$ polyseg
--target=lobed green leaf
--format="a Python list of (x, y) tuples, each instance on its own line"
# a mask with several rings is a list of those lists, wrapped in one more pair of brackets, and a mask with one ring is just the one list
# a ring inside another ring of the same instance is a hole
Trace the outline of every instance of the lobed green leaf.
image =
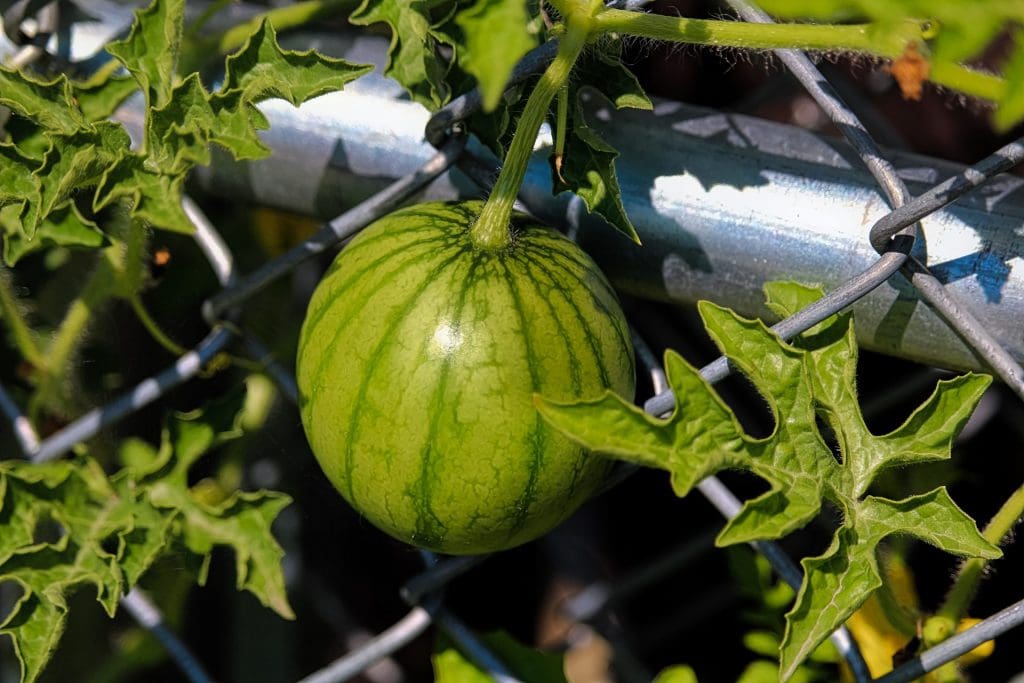
[(200, 568), (199, 581), (204, 581), (211, 551), (218, 545), (234, 550), (238, 585), (286, 618), (293, 616), (287, 601), (280, 564), (283, 552), (270, 534), (271, 523), (289, 500), (284, 494), (267, 492), (237, 493), (219, 505), (206, 504), (187, 487), (188, 469), (214, 447), (240, 434), (237, 421), (243, 398), (239, 395), (204, 411), (170, 420), (159, 451), (135, 440), (125, 446), (127, 466), (109, 479), (92, 459), (84, 458), (40, 464), (17, 461), (0, 461), (0, 582), (14, 582), (22, 593), (0, 626), (0, 632), (12, 637), (25, 682), (35, 681), (57, 645), (67, 616), (67, 596), (83, 588), (91, 588), (108, 614), (113, 615), (120, 597), (130, 589), (160, 555), (181, 549)]
[(129, 35), (123, 40), (111, 43), (106, 48), (109, 53), (120, 61), (136, 80), (145, 95), (148, 108), (164, 106), (170, 98), (175, 82), (175, 69), (181, 44), (185, 2), (181, 0), (154, 0), (146, 8), (137, 10)]
[(586, 121), (586, 92), (596, 92), (617, 108), (651, 109), (652, 105), (635, 76), (621, 61), (621, 40), (606, 37), (585, 52), (574, 70), (569, 96), (570, 111), (565, 140), (565, 146), (561, 158), (551, 160), (554, 193), (570, 190), (582, 198), (589, 212), (600, 214), (608, 223), (639, 245), (639, 238), (623, 206), (614, 162), (618, 154)]
[(349, 17), (349, 21), (356, 25), (365, 26), (384, 22), (391, 28), (391, 39), (385, 73), (406, 88), (412, 98), (430, 109), (437, 109), (446, 102), (451, 93), (445, 79), (448, 72), (448, 65), (438, 52), (442, 45), (451, 45), (450, 38), (437, 29), (430, 15), (431, 5), (425, 0), (365, 0)]
[(282, 50), (277, 42), (276, 33), (269, 21), (264, 20), (239, 51), (227, 58), (225, 77), (220, 93), (240, 91), (243, 102), (255, 103), (274, 97), (283, 98), (295, 106), (324, 93), (340, 90), (346, 84), (372, 70), (372, 65), (353, 64), (344, 60), (323, 56), (313, 50), (301, 51)]
[[(733, 414), (693, 367), (669, 350), (665, 358), (665, 371), (677, 405), (667, 420), (653, 419), (617, 396), (561, 406), (538, 397), (535, 401), (544, 420), (588, 448), (619, 458), (668, 470), (676, 493), (684, 495), (703, 478), (728, 467), (749, 470), (769, 483), (769, 491), (745, 503), (737, 516), (727, 522), (717, 541), (721, 545), (778, 538), (810, 522), (828, 500), (844, 517), (829, 548), (820, 556), (803, 560), (805, 575), (793, 609), (787, 616), (787, 629), (780, 650), (782, 679), (793, 676), (802, 661), (860, 606), (881, 583), (875, 555), (878, 544), (890, 534), (910, 534), (952, 554), (992, 558), (1001, 552), (982, 538), (973, 520), (955, 505), (943, 487), (899, 502), (865, 495), (875, 476), (886, 467), (947, 458), (953, 441), (991, 380), (972, 374), (939, 384), (933, 396), (912, 414), (903, 426), (886, 435), (873, 435), (865, 425), (855, 390), (857, 352), (851, 315), (833, 315), (788, 344), (759, 321), (748, 320), (706, 301), (697, 305), (709, 334), (730, 363), (750, 380), (768, 404), (776, 423), (771, 436), (757, 440), (744, 433)], [(820, 290), (804, 286), (774, 284), (766, 288), (769, 306), (780, 315), (789, 315), (820, 297)], [(828, 423), (840, 451), (835, 456), (818, 426), (819, 417)]]
[(51, 81), (43, 81), (23, 73), (0, 66), (0, 104), (5, 105), (14, 112), (36, 123), (49, 131), (67, 135), (88, 127), (88, 123), (75, 102), (70, 81), (63, 75)]
[(12, 204), (0, 209), (0, 229), (4, 237), (4, 260), (9, 266), (13, 266), (26, 255), (46, 248), (57, 247), (99, 248), (108, 244), (108, 240), (94, 221), (83, 216), (76, 204), (70, 201), (53, 210), (38, 226), (33, 239), (26, 238), (21, 222), (21, 205)]
[(529, 29), (530, 19), (526, 0), (477, 0), (474, 4), (458, 13), (454, 19), (465, 34), (465, 45), (459, 56), (459, 63), (464, 70), (477, 79), (481, 92), (484, 111), (492, 111), (497, 107), (516, 63), (530, 50), (537, 45), (537, 37)]

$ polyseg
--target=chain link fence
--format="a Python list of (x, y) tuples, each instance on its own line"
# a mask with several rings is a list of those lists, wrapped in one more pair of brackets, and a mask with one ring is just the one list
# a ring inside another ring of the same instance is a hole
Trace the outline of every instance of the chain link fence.
[[(313, 236), (253, 271), (240, 273), (230, 248), (197, 204), (186, 197), (184, 209), (196, 228), (194, 238), (222, 288), (209, 296), (201, 310), (210, 330), (203, 340), (170, 366), (42, 439), (8, 392), (0, 385), (0, 407), (25, 457), (36, 463), (56, 458), (200, 374), (213, 358), (233, 344), (261, 363), (289, 401), (298, 402), (295, 380), (289, 369), (274, 360), (265, 343), (238, 323), (240, 309), (254, 301), (262, 290), (313, 257), (338, 247), (367, 225), (405, 203), (455, 166), (485, 191), (496, 174), (492, 162), (471, 149), (462, 123), (480, 108), (479, 92), (473, 91), (450, 102), (426, 121), (425, 137), (437, 152), (426, 163), (323, 225)], [(846, 139), (892, 208), (862, 236), (877, 252), (877, 259), (866, 269), (831, 289), (821, 300), (772, 327), (782, 338), (790, 339), (828, 317), (851, 306), (899, 273), (976, 355), (980, 365), (994, 372), (1015, 395), (1024, 401), (1024, 371), (1014, 357), (924, 264), (919, 248), (925, 236), (920, 222), (1024, 160), (1024, 141), (1018, 140), (914, 196), (863, 124), (810, 59), (799, 51), (781, 50), (775, 54)], [(335, 683), (357, 677), (409, 644), (433, 625), (449, 637), (468, 657), (500, 683), (516, 680), (502, 660), (445, 604), (444, 589), (484, 561), (485, 557), (441, 558), (422, 551), (424, 570), (401, 587), (400, 594), (409, 607), (408, 614), (337, 660), (300, 680), (304, 683)], [(1024, 622), (1024, 598), (906, 662), (879, 679), (872, 678), (851, 634), (843, 627), (831, 637), (857, 681), (909, 682)], [(134, 619), (157, 638), (190, 682), (211, 682), (199, 658), (170, 630), (156, 605), (138, 588), (123, 597), (121, 604)], [(614, 585), (592, 585), (567, 603), (564, 611), (575, 621), (587, 622), (609, 605), (615, 595), (629, 592), (672, 571), (690, 551), (682, 549)], [(37, 5), (31, 40), (20, 34), (22, 45), (10, 63), (22, 66), (41, 56), (47, 38), (57, 27), (58, 3)], [(643, 338), (634, 334), (640, 365), (646, 367), (656, 394), (643, 405), (646, 412), (659, 417), (670, 412), (675, 402), (656, 359)], [(776, 543), (761, 542), (753, 544), (786, 583), (797, 589), (801, 581), (800, 569)], [(720, 480), (711, 476), (698, 489), (726, 519), (738, 514), (741, 503)], [(512, 82), (520, 83), (541, 70), (554, 56), (556, 44), (549, 42), (527, 55), (514, 72)], [(741, 0), (728, 0), (728, 5), (747, 22), (769, 22), (767, 15)], [(729, 375), (732, 368), (721, 357), (700, 370), (706, 380), (715, 384)], [(123, 7), (112, 5), (97, 13), (115, 25), (126, 17)], [(20, 26), (26, 5), (20, 2), (22, 14), (5, 15), (5, 26)], [(610, 485), (615, 485), (631, 472), (623, 467)], [(613, 2), (632, 9), (645, 3)]]

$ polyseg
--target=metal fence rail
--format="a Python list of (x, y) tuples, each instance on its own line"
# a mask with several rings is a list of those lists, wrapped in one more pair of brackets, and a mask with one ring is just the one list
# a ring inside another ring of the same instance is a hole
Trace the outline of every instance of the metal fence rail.
[[(630, 162), (631, 141), (652, 115), (613, 115), (607, 130), (612, 142), (624, 150), (620, 171), (626, 206), (648, 243), (643, 252), (628, 252), (579, 216), (579, 202), (550, 199), (544, 189), (547, 168), (531, 167), (521, 197), (534, 212), (569, 226), (600, 259), (613, 249), (620, 258), (603, 260), (615, 282), (638, 294), (693, 299), (711, 294), (742, 311), (762, 312), (752, 289), (784, 268), (788, 277), (809, 276), (828, 285), (827, 297), (773, 328), (789, 339), (839, 310), (854, 304), (864, 345), (898, 355), (949, 365), (989, 367), (1024, 400), (1024, 342), (1014, 316), (1024, 311), (1024, 275), (1006, 268), (1006, 262), (1021, 255), (1021, 240), (1012, 233), (1024, 214), (1019, 180), (993, 177), (1024, 159), (1024, 145), (1014, 142), (966, 171), (926, 162), (930, 185), (915, 198), (898, 171), (812, 63), (798, 51), (779, 51), (779, 57), (847, 138), (854, 151), (769, 124), (664, 105), (654, 114), (663, 130), (683, 131), (677, 142), (645, 151), (646, 172)], [(213, 356), (235, 341), (260, 361), (268, 355), (262, 342), (236, 324), (234, 313), (271, 281), (340, 242), (425, 189), (435, 197), (481, 192), (460, 175), (442, 175), (455, 164), (485, 183), (490, 162), (457, 125), (480, 105), (476, 94), (457, 99), (430, 118), (414, 105), (396, 100), (394, 87), (370, 78), (352, 84), (345, 93), (310, 103), (296, 113), (270, 102), (265, 108), (274, 126), (268, 136), (280, 187), (271, 192), (253, 192), (252, 181), (260, 182), (259, 166), (221, 165), (199, 175), (207, 187), (239, 198), (251, 194), (312, 213), (324, 208), (317, 192), (326, 176), (385, 176), (388, 182), (364, 182), (347, 204), (363, 201), (325, 224), (315, 236), (250, 274), (237, 273), (230, 250), (194, 202), (185, 207), (196, 226), (195, 238), (221, 285), (202, 308), (211, 331), (202, 342), (170, 367), (41, 441), (12, 398), (0, 386), (0, 405), (26, 458), (38, 461), (54, 458), (196, 375)], [(426, 569), (400, 589), (411, 611), (361, 647), (303, 679), (305, 683), (331, 683), (350, 679), (398, 650), (434, 623), (498, 681), (515, 680), (501, 660), (443, 603), (443, 588), (486, 558), (439, 559), (424, 552)], [(1024, 622), (1024, 599), (878, 679), (890, 683), (911, 680)], [(188, 648), (168, 630), (158, 610), (135, 591), (121, 601), (140, 624), (156, 634), (191, 682), (210, 680)], [(699, 261), (719, 259), (739, 234), (741, 215), (744, 240), (785, 237), (775, 246), (782, 263), (769, 266), (735, 259), (724, 267)], [(736, 514), (740, 502), (718, 479), (708, 478), (699, 489), (726, 518)], [(755, 544), (785, 581), (798, 586), (801, 576), (793, 562), (773, 542)], [(931, 307), (903, 321), (899, 336), (892, 332), (886, 310), (909, 293)], [(859, 682), (872, 680), (849, 633), (842, 629), (832, 636)], [(553, 54), (550, 43), (531, 53), (517, 71), (519, 78), (540, 69)], [(795, 217), (791, 208), (812, 195), (836, 210)], [(295, 379), (275, 363), (269, 370), (287, 398), (296, 401)], [(674, 405), (671, 393), (663, 390), (644, 405), (650, 414), (662, 415)], [(730, 374), (728, 364), (720, 358), (701, 370), (706, 380), (716, 382)], [(379, 58), (379, 44), (369, 41), (352, 48), (346, 56), (353, 59)], [(767, 21), (767, 17), (741, 0), (728, 3), (747, 21)], [(679, 161), (677, 143), (700, 147), (706, 156)], [(958, 198), (983, 186), (991, 191), (982, 199), (949, 207)], [(967, 277), (950, 278), (950, 260), (971, 263)], [(713, 204), (701, 215), (688, 201), (697, 193)], [(953, 239), (930, 239), (927, 252), (920, 247), (934, 225)], [(287, 165), (301, 164), (306, 175), (295, 186)], [(660, 369), (645, 356), (655, 387), (662, 387)], [(768, 170), (747, 177), (724, 163)], [(319, 173), (310, 174), (310, 149), (319, 155)], [(299, 134), (318, 138), (300, 148), (291, 144)], [(130, 106), (120, 116), (130, 126), (139, 113)], [(711, 227), (726, 225), (724, 241), (715, 242)], [(867, 187), (857, 163), (866, 169), (878, 187)], [(902, 272), (910, 284), (892, 285), (895, 273)], [(836, 265), (836, 244), (845, 249), (843, 263)], [(684, 174), (669, 171), (681, 163), (690, 166)], [(769, 208), (751, 215), (749, 208), (760, 203)], [(820, 249), (828, 232), (832, 250)], [(423, 130), (436, 152), (422, 144)], [(356, 121), (360, 111), (374, 119)], [(830, 226), (817, 225), (826, 214)]]

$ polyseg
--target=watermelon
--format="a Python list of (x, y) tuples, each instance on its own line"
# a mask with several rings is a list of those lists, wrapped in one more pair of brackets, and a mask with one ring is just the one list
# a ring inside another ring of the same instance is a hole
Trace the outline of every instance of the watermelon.
[(634, 363), (628, 328), (614, 291), (592, 260), (570, 240), (524, 215), (513, 215), (511, 244), (502, 250), (477, 247), (468, 231), (482, 208), (482, 202), (420, 204), (398, 211), (370, 225), (338, 255), (313, 294), (301, 332), (297, 360), (301, 418), (312, 449), (325, 474), (345, 499), (374, 525), (406, 543), (448, 554), (473, 554), (506, 549), (537, 537), (561, 522), (595, 491), (610, 469), (611, 461), (588, 453), (543, 423), (532, 402), (534, 392), (555, 400), (595, 398), (608, 388), (632, 398), (634, 387)]

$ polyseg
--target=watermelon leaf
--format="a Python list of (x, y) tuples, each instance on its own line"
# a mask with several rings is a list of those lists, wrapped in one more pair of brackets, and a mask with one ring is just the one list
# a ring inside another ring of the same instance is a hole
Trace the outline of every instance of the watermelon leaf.
[(92, 458), (84, 457), (42, 464), (9, 460), (0, 462), (0, 582), (14, 582), (22, 593), (0, 626), (0, 632), (11, 636), (20, 662), (23, 682), (34, 682), (57, 646), (67, 615), (67, 596), (87, 586), (110, 616), (114, 614), (119, 598), (131, 588), (160, 555), (185, 551), (201, 569), (197, 579), (202, 584), (214, 546), (228, 546), (235, 551), (238, 588), (247, 590), (286, 619), (294, 617), (285, 596), (280, 561), (283, 553), (269, 531), (278, 512), (291, 501), (285, 494), (269, 492), (237, 493), (217, 507), (203, 502), (186, 483), (187, 470), (214, 447), (238, 436), (237, 418), (244, 396), (240, 393), (201, 412), (170, 418), (159, 451), (139, 441), (131, 441), (127, 466), (109, 478)]
[(0, 228), (4, 235), (4, 259), (8, 264), (13, 265), (26, 255), (39, 250), (55, 246), (90, 248), (97, 248), (105, 246), (109, 243), (106, 237), (95, 222), (83, 216), (75, 203), (70, 201), (54, 209), (39, 225), (33, 240), (26, 239), (20, 223), (20, 207), (16, 205), (9, 205), (0, 210)]
[(472, 6), (458, 13), (455, 20), (465, 33), (465, 46), (460, 55), (459, 62), (463, 69), (477, 79), (481, 91), (484, 111), (492, 111), (498, 104), (515, 65), (528, 51), (537, 45), (537, 36), (530, 31), (530, 19), (526, 0), (478, 0)]
[[(782, 678), (790, 678), (801, 662), (882, 585), (874, 552), (879, 542), (893, 534), (910, 534), (955, 555), (994, 558), (1002, 553), (981, 536), (973, 520), (955, 504), (943, 488), (899, 501), (865, 495), (876, 474), (888, 467), (949, 458), (952, 439), (960, 431), (990, 382), (990, 377), (970, 374), (939, 383), (933, 395), (898, 428), (886, 435), (875, 435), (865, 426), (854, 389), (857, 352), (851, 314), (835, 315), (792, 343), (785, 343), (759, 321), (749, 320), (706, 301), (697, 305), (710, 335), (731, 364), (748, 378), (767, 401), (777, 424), (771, 436), (758, 439), (746, 434), (729, 408), (693, 367), (672, 351), (666, 352), (665, 367), (677, 404), (668, 419), (655, 419), (614, 394), (575, 404), (561, 404), (537, 398), (538, 409), (548, 422), (588, 448), (625, 460), (668, 470), (676, 494), (684, 496), (702, 479), (726, 468), (747, 470), (766, 480), (769, 491), (745, 503), (739, 514), (725, 525), (716, 542), (721, 545), (778, 538), (804, 525), (816, 516), (826, 500), (842, 511), (842, 521), (829, 548), (820, 556), (803, 560), (804, 580), (788, 620), (780, 654)], [(774, 284), (765, 287), (769, 303), (779, 314), (788, 315), (821, 295), (819, 290), (792, 284)], [(838, 461), (816, 422), (819, 418), (827, 424), (838, 443)]]
[(438, 24), (431, 18), (431, 4), (425, 0), (364, 0), (348, 19), (353, 25), (366, 26), (378, 23), (386, 23), (392, 32), (385, 73), (400, 83), (414, 100), (433, 110), (443, 105), (450, 96), (450, 88), (445, 81), (449, 66), (440, 53), (442, 47), (453, 47), (450, 37), (438, 29)]
[(280, 49), (273, 26), (265, 18), (241, 49), (227, 58), (225, 65), (225, 79), (219, 93), (240, 90), (246, 101), (256, 103), (274, 97), (285, 99), (295, 106), (324, 93), (339, 90), (346, 84), (372, 70), (372, 65), (358, 65), (319, 54), (312, 50), (299, 52)]
[(111, 43), (107, 47), (107, 52), (119, 60), (136, 80), (144, 93), (148, 108), (163, 106), (169, 101), (175, 81), (175, 69), (181, 44), (185, 4), (184, 0), (154, 0), (149, 6), (135, 11), (135, 18), (129, 35), (123, 40)]
[(618, 154), (586, 121), (586, 91), (596, 92), (617, 108), (651, 109), (652, 105), (635, 76), (621, 61), (621, 40), (608, 38), (584, 55), (576, 67), (569, 94), (570, 112), (566, 133), (566, 142), (561, 158), (551, 157), (553, 192), (558, 193), (569, 189), (583, 199), (588, 211), (598, 213), (613, 227), (638, 244), (639, 238), (623, 206), (614, 161)]
[[(11, 142), (0, 143), (0, 196), (6, 257), (9, 264), (28, 251), (52, 245), (99, 246), (103, 244), (83, 222), (71, 224), (67, 211), (50, 221), (50, 214), (65, 206), (72, 195), (86, 188), (93, 192), (93, 208), (97, 211), (120, 199), (130, 199), (132, 215), (160, 229), (190, 233), (193, 227), (180, 208), (183, 179), (196, 165), (210, 163), (210, 144), (219, 144), (239, 159), (257, 159), (270, 153), (257, 134), (269, 124), (254, 105), (270, 97), (282, 97), (297, 105), (317, 95), (339, 89), (371, 68), (307, 52), (281, 50), (269, 21), (262, 22), (239, 51), (226, 59), (226, 81), (219, 92), (209, 93), (195, 73), (178, 80), (175, 73), (181, 42), (184, 0), (154, 0), (147, 8), (137, 11), (129, 36), (107, 47), (109, 52), (124, 64), (131, 76), (99, 76), (84, 83), (73, 83), (62, 77), (46, 83), (21, 73), (0, 68), (0, 101), (17, 113)], [(123, 127), (106, 119), (126, 97), (141, 87), (147, 99), (143, 149), (135, 152)], [(47, 233), (37, 240), (37, 230), (45, 224)]]

